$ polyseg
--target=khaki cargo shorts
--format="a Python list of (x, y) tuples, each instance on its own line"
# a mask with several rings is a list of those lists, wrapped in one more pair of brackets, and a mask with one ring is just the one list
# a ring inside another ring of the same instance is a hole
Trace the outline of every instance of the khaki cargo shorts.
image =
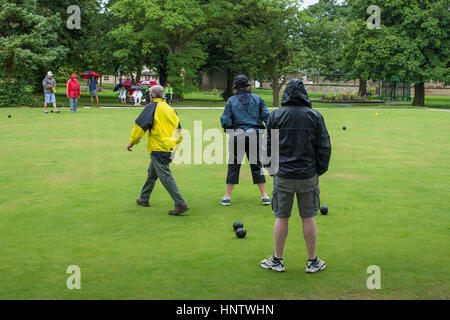
[(274, 187), (272, 195), (272, 208), (276, 218), (290, 218), (294, 199), (295, 194), (297, 197), (297, 201), (300, 217), (305, 218), (315, 217), (320, 207), (320, 199), (319, 178), (317, 175), (309, 179), (300, 180), (298, 179), (287, 179), (274, 176)]

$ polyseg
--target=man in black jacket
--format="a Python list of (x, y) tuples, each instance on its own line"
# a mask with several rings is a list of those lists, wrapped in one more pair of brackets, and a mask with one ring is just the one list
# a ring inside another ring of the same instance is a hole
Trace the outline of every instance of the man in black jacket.
[[(274, 237), (275, 247), (274, 254), (260, 263), (263, 268), (279, 271), (285, 271), (283, 256), (284, 247), (288, 232), (288, 224), (295, 194), (297, 195), (297, 202), (303, 226), (303, 234), (305, 239), (308, 255), (306, 272), (313, 273), (325, 269), (325, 262), (316, 256), (316, 247), (317, 229), (314, 218), (320, 206), (319, 176), (323, 175), (328, 169), (331, 153), (330, 139), (322, 115), (311, 107), (311, 101), (301, 80), (296, 79), (289, 82), (284, 92), (281, 108), (272, 112), (268, 120), (267, 131), (267, 155), (271, 154), (272, 149), (278, 148), (278, 171), (270, 173), (275, 175), (272, 202), (272, 206), (276, 219), (274, 229)], [(271, 130), (278, 130), (278, 136), (279, 145), (271, 145)]]

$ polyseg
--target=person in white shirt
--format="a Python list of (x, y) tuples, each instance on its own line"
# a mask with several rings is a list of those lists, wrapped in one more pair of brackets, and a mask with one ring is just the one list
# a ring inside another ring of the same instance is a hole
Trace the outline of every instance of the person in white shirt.
[(143, 95), (141, 90), (138, 89), (134, 91), (132, 96), (133, 96), (136, 107), (137, 106), (141, 105), (142, 99), (142, 97)]

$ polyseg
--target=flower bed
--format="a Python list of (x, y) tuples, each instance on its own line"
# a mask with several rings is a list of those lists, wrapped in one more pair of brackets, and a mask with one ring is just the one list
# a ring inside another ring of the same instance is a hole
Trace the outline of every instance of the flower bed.
[(323, 95), (321, 96), (321, 100), (313, 100), (313, 102), (324, 103), (354, 103), (375, 104), (385, 103), (385, 101), (375, 99), (375, 96), (371, 95), (356, 96), (352, 94), (334, 94), (330, 95)]

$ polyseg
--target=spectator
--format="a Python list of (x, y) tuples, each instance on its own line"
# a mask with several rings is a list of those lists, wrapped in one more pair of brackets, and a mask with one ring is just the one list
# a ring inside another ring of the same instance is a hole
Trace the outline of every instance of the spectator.
[(142, 95), (143, 97), (142, 91), (140, 89), (136, 89), (133, 93), (133, 98), (135, 106), (137, 106), (141, 105), (142, 99)]
[(71, 74), (71, 79), (67, 81), (67, 97), (69, 100), (70, 108), (70, 112), (74, 113), (75, 112), (77, 111), (78, 100), (80, 97), (80, 85), (78, 80), (76, 78), (78, 77), (74, 74)]
[(88, 81), (89, 88), (91, 101), (92, 105), (94, 103), (93, 101), (93, 97), (96, 97), (97, 104), (99, 104), (98, 91), (98, 83), (97, 78), (91, 75), (90, 79)]
[(119, 93), (119, 98), (123, 104), (126, 104), (126, 97), (127, 91), (126, 93), (126, 88), (122, 86), (121, 88), (120, 86)]
[(47, 107), (48, 103), (52, 103), (53, 104), (53, 108), (55, 113), (59, 113), (60, 111), (56, 109), (56, 100), (55, 96), (56, 86), (56, 81), (53, 77), (53, 72), (49, 71), (46, 76), (43, 80), (42, 82), (44, 91), (45, 98), (44, 107), (44, 113), (48, 114)]
[(173, 98), (174, 90), (171, 84), (169, 83), (167, 83), (167, 85), (165, 89), (166, 102), (170, 105), (172, 105), (173, 101)]

